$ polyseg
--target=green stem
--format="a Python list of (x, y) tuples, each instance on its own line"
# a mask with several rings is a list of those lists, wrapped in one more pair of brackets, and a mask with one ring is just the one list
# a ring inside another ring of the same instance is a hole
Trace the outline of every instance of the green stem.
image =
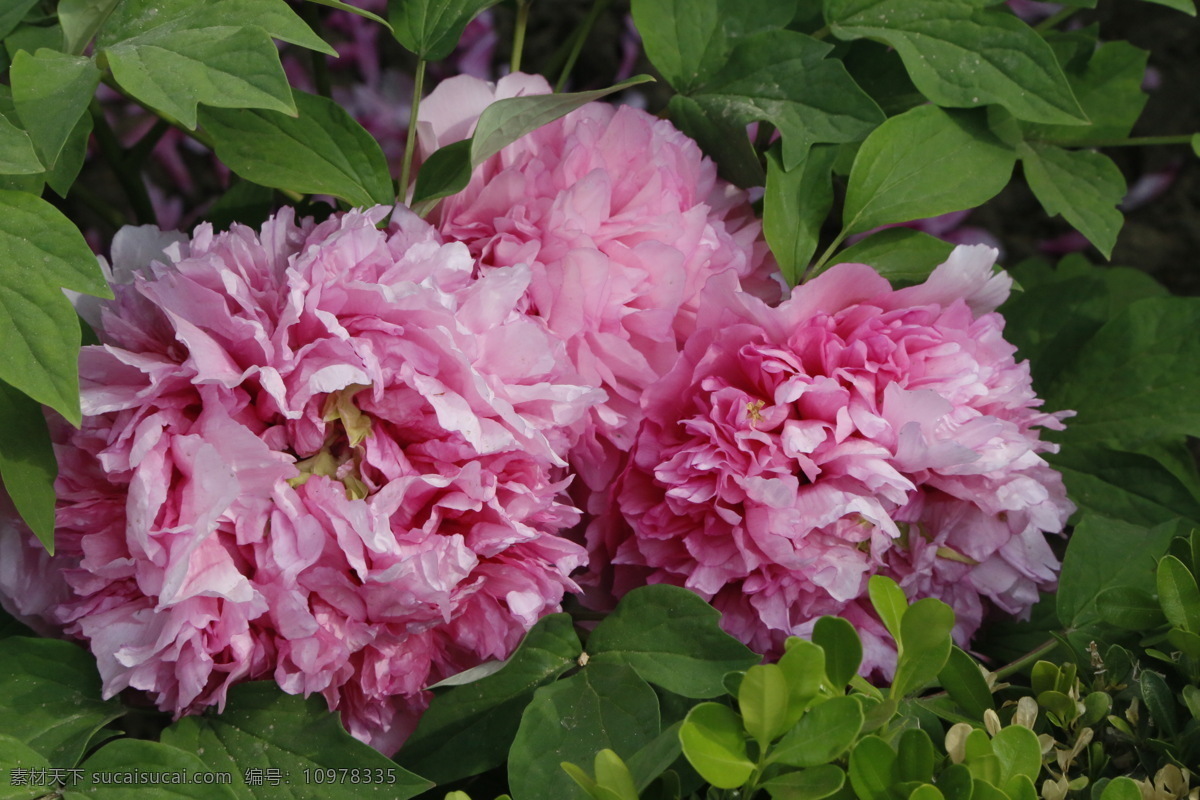
[(1195, 134), (1184, 134), (1178, 135), (1148, 136), (1092, 140), (1071, 144), (1075, 146), (1089, 148), (1137, 146), (1180, 145), (1190, 145)]
[(821, 255), (819, 259), (808, 268), (802, 276), (799, 282), (801, 284), (817, 276), (823, 269), (827, 261), (831, 258), (848, 234), (849, 227), (844, 227)]
[(510, 65), (510, 72), (517, 73), (520, 69), (531, 0), (517, 0), (517, 12), (512, 55)]
[(415, 74), (413, 96), (410, 116), (400, 178), (397, 187), (398, 198), (403, 202), (407, 201), (410, 172), (415, 149), (418, 113), (423, 91), (423, 87), (426, 69), (426, 60), (422, 58), (418, 60)]
[(555, 86), (555, 92), (562, 91), (590, 33), (600, 15), (611, 4), (611, 0), (597, 0), (592, 6), (585, 20), (573, 35), (572, 46)]
[(1047, 18), (1040, 23), (1036, 25), (1034, 29), (1039, 33), (1043, 33), (1051, 30), (1059, 24), (1072, 16), (1080, 10), (1078, 7), (1067, 7)]
[(98, 100), (93, 99), (89, 108), (93, 121), (93, 130), (102, 154), (113, 170), (118, 181), (130, 202), (136, 221), (140, 224), (157, 224), (157, 218), (140, 170), (127, 163), (122, 146), (109, 124)]
[(1061, 644), (1055, 639), (1050, 639), (1025, 655), (993, 672), (996, 679), (1001, 680), (1019, 672), (1055, 650)]

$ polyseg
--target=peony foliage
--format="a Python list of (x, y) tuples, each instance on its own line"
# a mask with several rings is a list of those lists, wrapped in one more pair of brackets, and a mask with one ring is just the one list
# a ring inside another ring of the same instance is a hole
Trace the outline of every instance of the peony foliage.
[[(1194, 172), (1200, 132), (1135, 130), (1154, 84), (1153, 57), (1098, 21), (1114, 0), (1060, 4), (963, 0), (354, 0), (4, 0), (0, 15), (0, 797), (373, 797), (438, 799), (1177, 800), (1200, 798), (1200, 361), (1197, 298), (1173, 295), (1138, 265), (1113, 266), (1126, 214), (1152, 192), (1114, 148), (1153, 147)], [(962, 217), (1016, 191), (1029, 196), (1029, 219), (1073, 233), (1074, 255), (1013, 263), (1003, 241), (972, 239)], [(1149, 0), (1136, 6), (1195, 29), (1195, 0)]]

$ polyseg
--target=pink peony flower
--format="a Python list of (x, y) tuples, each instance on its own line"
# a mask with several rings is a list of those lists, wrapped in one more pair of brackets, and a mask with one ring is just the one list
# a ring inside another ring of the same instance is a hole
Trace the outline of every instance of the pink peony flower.
[[(566, 340), (569, 356), (588, 384), (605, 390), (608, 399), (594, 408), (571, 462), (587, 486), (596, 491), (612, 480), (641, 420), (640, 395), (671, 367), (694, 327), (700, 291), (710, 276), (729, 272), (743, 287), (774, 301), (782, 289), (745, 194), (717, 178), (714, 164), (702, 155), (697, 145), (668, 123), (634, 108), (591, 103), (519, 140), (476, 169), (466, 190), (441, 202), (436, 223), (445, 237), (466, 243), (485, 270), (529, 263), (532, 275), (523, 303)], [(418, 125), (422, 154), (470, 136), (481, 112), (495, 100), (551, 91), (541, 77), (513, 74), (493, 85), (465, 76), (444, 80), (419, 108)]]
[[(109, 696), (129, 686), (151, 693), (161, 708), (181, 715), (222, 703), (231, 683), (272, 677), (291, 694), (321, 692), (355, 736), (386, 752), (399, 748), (427, 701), (425, 686), (488, 659), (505, 658), (536, 619), (557, 609), (585, 552), (557, 534), (580, 517), (563, 499), (568, 431), (602, 395), (580, 383), (544, 323), (517, 310), (531, 270), (517, 265), (473, 277), (474, 263), (463, 244), (444, 244), (432, 228), (401, 207), (384, 230), (377, 229), (388, 208), (298, 222), (285, 210), (256, 233), (242, 226), (220, 235), (203, 225), (184, 243), (150, 230), (129, 233), (117, 255), (161, 251), (155, 263), (114, 264), (117, 299), (101, 309), (101, 346), (85, 348), (81, 359), (84, 423), (79, 431), (55, 424), (59, 462), (57, 556), (42, 560), (46, 600), (16, 606), (22, 616), (52, 620), (90, 644)], [(10, 602), (21, 587), (0, 571)], [(7, 563), (14, 528), (1, 541)]]
[(1002, 338), (1003, 319), (993, 311), (1007, 296), (1012, 279), (990, 273), (995, 251), (982, 246), (959, 247), (923, 284), (896, 291), (869, 266), (840, 264), (804, 286), (775, 309), (736, 290), (730, 277), (718, 276), (706, 288), (695, 333), (674, 368), (644, 395), (645, 418), (628, 463), (612, 490), (610, 508), (587, 531), (594, 573), (587, 578), (619, 595), (647, 581), (689, 586), (722, 611), (724, 628), (759, 652), (778, 653), (787, 635), (808, 635), (816, 618), (829, 614), (848, 617), (864, 635), (864, 669), (888, 672), (894, 667), (894, 648), (865, 598), (866, 580), (875, 573), (893, 576), (910, 596), (937, 596), (957, 613), (956, 639), (965, 644), (980, 624), (986, 603), (1019, 615), (1055, 584), (1058, 564), (1043, 534), (1060, 531), (1072, 509), (1058, 474), (1039, 456), (1054, 446), (1039, 440), (1037, 427), (1060, 429), (1065, 413), (1043, 414), (1031, 387), (1028, 366), (1014, 361), (1014, 348)]

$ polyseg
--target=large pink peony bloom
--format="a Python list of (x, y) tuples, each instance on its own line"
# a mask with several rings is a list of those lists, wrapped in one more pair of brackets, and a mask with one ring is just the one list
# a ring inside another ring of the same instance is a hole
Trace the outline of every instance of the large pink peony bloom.
[[(223, 701), (232, 682), (273, 677), (288, 693), (322, 693), (353, 734), (386, 752), (397, 749), (427, 701), (423, 687), (484, 660), (506, 657), (537, 618), (557, 609), (585, 552), (556, 533), (576, 523), (580, 514), (562, 501), (569, 432), (601, 393), (580, 384), (544, 323), (515, 309), (529, 282), (529, 269), (518, 265), (473, 277), (474, 263), (463, 244), (445, 244), (432, 228), (400, 207), (385, 230), (376, 229), (388, 208), (338, 215), (318, 225), (282, 212), (258, 233), (243, 227), (217, 235), (203, 225), (184, 243), (150, 232), (126, 237), (125, 252), (165, 250), (156, 264), (116, 265), (117, 299), (101, 311), (101, 346), (85, 348), (81, 360), (85, 422), (79, 432), (58, 424), (58, 556), (24, 556), (44, 565), (42, 599), (13, 597), (23, 587), (1, 572), (10, 606), (25, 616), (56, 622), (95, 652), (108, 696), (129, 686), (150, 692), (162, 709), (185, 714)], [(0, 549), (9, 564), (12, 531)]]
[(1057, 562), (1043, 534), (1060, 531), (1072, 509), (1059, 477), (1038, 454), (1054, 448), (1038, 438), (1037, 427), (1060, 429), (1063, 415), (1038, 412), (1026, 362), (1014, 362), (1014, 348), (1002, 338), (1003, 319), (992, 311), (1007, 297), (1011, 279), (990, 273), (996, 251), (977, 246), (960, 248), (921, 285), (895, 291), (869, 266), (837, 265), (773, 309), (716, 278), (707, 288), (697, 330), (675, 367), (642, 400), (646, 416), (628, 464), (614, 487), (609, 513), (592, 524), (587, 535), (595, 576), (618, 595), (646, 581), (686, 585), (720, 608), (726, 629), (760, 652), (778, 652), (787, 635), (807, 635), (819, 615), (843, 615), (859, 626), (865, 645), (864, 669), (890, 671), (895, 652), (864, 596), (868, 577), (881, 573), (895, 578), (910, 596), (937, 596), (957, 613), (956, 639), (964, 644), (979, 626), (987, 602), (1015, 615), (1027, 610), (1056, 580)]
[[(437, 213), (438, 227), (447, 238), (466, 243), (485, 269), (528, 263), (533, 274), (524, 302), (566, 340), (570, 358), (590, 385), (604, 389), (608, 399), (595, 407), (571, 463), (592, 490), (608, 486), (642, 419), (639, 403), (643, 391), (669, 370), (693, 328), (700, 291), (711, 276), (730, 272), (743, 288), (775, 301), (781, 288), (745, 193), (717, 178), (716, 169), (693, 142), (668, 123), (634, 108), (591, 103), (517, 141), (476, 169), (466, 190), (443, 201)], [(470, 136), (481, 112), (497, 99), (550, 92), (541, 77), (513, 74), (493, 85), (464, 75), (444, 81), (420, 106), (418, 128), (423, 154)]]

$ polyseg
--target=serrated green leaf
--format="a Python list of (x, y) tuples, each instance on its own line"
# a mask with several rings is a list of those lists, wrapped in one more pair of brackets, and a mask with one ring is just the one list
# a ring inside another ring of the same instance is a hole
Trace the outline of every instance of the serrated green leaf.
[(863, 263), (871, 266), (881, 275), (898, 287), (924, 282), (936, 267), (947, 260), (955, 246), (923, 232), (904, 227), (892, 227), (872, 234), (837, 254), (830, 263)]
[(1085, 66), (1067, 71), (1067, 77), (1074, 93), (1091, 124), (1086, 126), (1074, 125), (1057, 126), (1026, 123), (1021, 126), (1027, 138), (1062, 144), (1073, 144), (1102, 139), (1118, 139), (1128, 136), (1149, 98), (1142, 90), (1148, 53), (1123, 41), (1101, 43), (1090, 55)]
[(954, 625), (954, 613), (948, 605), (934, 598), (923, 598), (912, 604), (904, 614), (900, 624), (901, 631), (898, 662), (891, 690), (891, 697), (902, 698), (919, 689), (934, 679), (940, 673), (949, 657), (952, 645), (951, 632)]
[(43, 172), (44, 168), (38, 158), (28, 133), (0, 114), (0, 175), (32, 175)]
[(971, 656), (957, 647), (952, 647), (946, 663), (938, 676), (939, 682), (957, 704), (974, 720), (981, 721), (986, 710), (995, 708), (994, 700), (980, 666)]
[(854, 160), (843, 213), (843, 224), (847, 233), (861, 232), (881, 225), (923, 218), (977, 206), (994, 196), (1009, 182), (1016, 154), (997, 140), (975, 114), (947, 111), (930, 105), (918, 107), (890, 119), (869, 135)]
[(767, 154), (767, 176), (763, 216), (764, 235), (789, 286), (795, 286), (815, 252), (823, 223), (832, 205), (833, 195), (831, 172), (838, 148), (828, 145), (814, 145), (796, 168), (784, 171), (779, 151), (773, 147)]
[(48, 203), (29, 194), (0, 190), (0, 380), (58, 411), (75, 425), (80, 421), (77, 363), (80, 336), (78, 319), (61, 287), (101, 297), (112, 297), (94, 256), (76, 227)]
[(10, 75), (13, 102), (23, 125), (28, 132), (42, 164), (49, 168), (54, 167), (64, 146), (80, 118), (84, 116), (101, 78), (101, 73), (92, 59), (44, 49), (32, 55), (25, 51), (18, 52), (13, 60)]
[(108, 19), (110, 15), (121, 0), (60, 0), (57, 11), (59, 20), (64, 33), (66, 52), (73, 55), (82, 54), (88, 45)]
[(756, 34), (738, 40), (724, 66), (691, 98), (708, 114), (739, 125), (765, 120), (775, 125), (782, 137), (782, 166), (789, 171), (802, 161), (811, 145), (819, 143), (841, 143), (861, 140), (884, 120), (883, 114), (873, 100), (855, 84), (839, 60), (826, 58), (833, 46), (793, 31), (781, 30)]
[(908, 603), (903, 591), (895, 581), (885, 576), (875, 575), (868, 580), (868, 595), (874, 609), (894, 639), (899, 643), (902, 619), (908, 608)]
[(26, 523), (50, 553), (54, 552), (55, 497), (54, 484), (57, 473), (57, 464), (41, 407), (25, 395), (0, 382), (0, 423), (6, 433), (0, 439), (0, 477), (3, 481), (3, 487)]
[(495, 4), (499, 0), (388, 0), (388, 20), (398, 42), (420, 58), (435, 61), (446, 57), (453, 51), (468, 23), (483, 10)]
[(262, 185), (307, 194), (329, 194), (343, 199), (355, 207), (394, 203), (394, 194), (386, 159), (378, 143), (341, 107), (327, 98), (296, 91), (294, 95), (299, 115), (294, 118), (275, 111), (246, 109), (232, 110), (209, 108), (201, 110), (200, 117), (204, 130), (212, 136), (218, 158), (241, 177)]
[(37, 0), (9, 0), (0, 11), (0, 39), (6, 37), (17, 27), (28, 12), (37, 2)]
[(850, 753), (848, 774), (855, 793), (862, 800), (894, 800), (892, 788), (897, 782), (895, 765), (897, 757), (895, 750), (877, 735), (870, 735), (860, 740)]
[(768, 761), (798, 767), (811, 767), (831, 762), (840, 756), (854, 742), (862, 728), (864, 719), (861, 705), (853, 697), (843, 696), (829, 699), (810, 708), (799, 721), (776, 745), (768, 754)]
[(1099, 593), (1096, 598), (1097, 613), (1106, 623), (1123, 629), (1137, 631), (1147, 631), (1158, 627), (1166, 622), (1162, 608), (1157, 600), (1146, 591), (1128, 586), (1113, 586)]
[(814, 626), (812, 637), (812, 642), (824, 650), (824, 670), (834, 688), (841, 691), (855, 677), (861, 664), (862, 656), (862, 646), (857, 631), (851, 623), (843, 618), (826, 616), (818, 619)]
[(1049, 45), (1035, 31), (1017, 17), (964, 0), (827, 0), (824, 9), (833, 34), (842, 39), (870, 38), (887, 43), (898, 51), (915, 85), (936, 105), (955, 107), (975, 107), (993, 103), (1002, 105), (1022, 120), (1059, 124), (1087, 122)]
[(838, 792), (845, 785), (846, 775), (841, 767), (831, 764), (827, 764), (782, 774), (763, 783), (762, 788), (766, 789), (772, 800), (821, 800)]
[(631, 11), (649, 59), (677, 92), (687, 94), (701, 87), (725, 61), (735, 41), (741, 37), (786, 26), (795, 14), (795, 0), (632, 0)]
[(1194, 576), (1184, 563), (1172, 555), (1167, 555), (1159, 561), (1156, 576), (1158, 596), (1163, 612), (1169, 622), (1174, 626), (1193, 633), (1200, 633), (1200, 589)]
[(726, 706), (715, 703), (707, 702), (696, 705), (686, 717), (679, 733), (683, 751), (689, 762), (703, 778), (717, 788), (732, 789), (743, 786), (756, 767), (748, 756), (740, 717)]
[(197, 103), (215, 107), (267, 109), (294, 115), (297, 109), (275, 45), (262, 29), (220, 26), (196, 29), (173, 30), (162, 28), (107, 48), (104, 52), (115, 80), (136, 99), (176, 119), (190, 130), (197, 126)]
[(1117, 207), (1125, 196), (1126, 184), (1123, 175), (1109, 157), (1093, 151), (1083, 150), (1067, 150), (1051, 145), (1034, 142), (1019, 145), (1017, 151), (1021, 158), (1025, 176), (1031, 189), (1048, 215), (1053, 217), (1060, 214), (1106, 256), (1110, 256), (1124, 219)]
[[(158, 742), (130, 739), (122, 739), (107, 743), (80, 765), (86, 776), (98, 773), (128, 773), (133, 771), (162, 774), (166, 773), (182, 775), (185, 779), (179, 783), (137, 784), (136, 797), (151, 800), (173, 800), (177, 798), (195, 798), (199, 800), (234, 800), (238, 797), (231, 784), (209, 783), (211, 772), (205, 763), (195, 754)], [(68, 800), (86, 798), (98, 800), (128, 800), (131, 790), (129, 786), (112, 783), (88, 783), (85, 776), (85, 783), (68, 788), (64, 796)]]
[(536, 688), (553, 680), (575, 665), (582, 649), (568, 614), (554, 614), (539, 620), (500, 670), (482, 679), (436, 694), (414, 732), (397, 755), (398, 764), (441, 784), (486, 771), (503, 763), (519, 724), (521, 711), (530, 701)]
[[(337, 715), (329, 711), (324, 700), (317, 695), (306, 698), (284, 694), (273, 681), (244, 683), (230, 688), (225, 711), (218, 715), (184, 717), (162, 732), (160, 742), (198, 755), (210, 771), (232, 773), (232, 789), (237, 797), (261, 800), (324, 798), (336, 800), (370, 797), (406, 800), (430, 788), (434, 784), (401, 768), (380, 753), (346, 733)], [(379, 777), (369, 783), (305, 783), (304, 773), (331, 768), (357, 768)], [(286, 787), (246, 784), (243, 777), (248, 769), (281, 769), (292, 780)]]
[(764, 750), (787, 729), (788, 718), (788, 684), (783, 670), (777, 664), (755, 664), (747, 670), (738, 689), (738, 705), (746, 730), (759, 744), (760, 748)]
[(643, 678), (672, 692), (694, 698), (716, 697), (724, 693), (722, 679), (727, 672), (748, 668), (759, 661), (759, 657), (719, 627), (720, 613), (688, 589), (661, 584), (638, 588), (626, 595), (613, 613), (600, 623), (589, 637), (587, 648), (592, 664), (628, 664)]
[(658, 702), (653, 689), (626, 666), (590, 663), (582, 671), (566, 679), (539, 688), (522, 715), (519, 729), (509, 752), (508, 771), (509, 788), (515, 800), (539, 800), (546, 797), (568, 799), (584, 797), (583, 793), (561, 768), (561, 762), (586, 763), (601, 749), (608, 748), (624, 759), (631, 756), (654, 739), (660, 727)]
[(46, 639), (9, 637), (0, 648), (0, 715), (5, 719), (5, 734), (16, 737), (48, 760), (54, 767), (71, 768), (78, 763), (95, 732), (125, 712), (118, 702), (101, 700), (101, 683), (94, 660), (88, 652), (74, 644)]

